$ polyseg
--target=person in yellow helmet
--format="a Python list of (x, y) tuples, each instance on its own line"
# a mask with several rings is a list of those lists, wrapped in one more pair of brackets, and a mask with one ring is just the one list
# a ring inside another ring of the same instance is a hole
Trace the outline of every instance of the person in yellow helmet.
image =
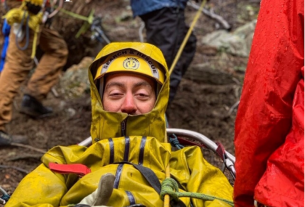
[(157, 62), (148, 57), (142, 58), (143, 56), (134, 55), (132, 50), (127, 49), (118, 52), (108, 57), (103, 64), (99, 67), (94, 80), (103, 79), (103, 81), (100, 81), (99, 88), (100, 93), (103, 103), (104, 108), (106, 111), (117, 112), (124, 112), (131, 115), (138, 115), (148, 113), (153, 107), (155, 103), (157, 86), (161, 86), (164, 82), (164, 71)]
[[(188, 147), (172, 152), (170, 144), (165, 142), (167, 137), (166, 130), (165, 115), (169, 94), (169, 86), (168, 69), (162, 53), (156, 46), (147, 43), (129, 42), (118, 42), (106, 45), (97, 56), (89, 68), (89, 77), (91, 88), (92, 121), (91, 126), (92, 145), (88, 147), (78, 145), (68, 146), (57, 146), (48, 151), (42, 158), (42, 164), (24, 178), (20, 183), (7, 203), (5, 207), (26, 207), (30, 206), (41, 207), (74, 206), (78, 207), (99, 206), (163, 206), (162, 188), (161, 184), (166, 178), (165, 171), (169, 166), (171, 175), (179, 184), (179, 191), (199, 192), (232, 201), (233, 188), (219, 169), (212, 166), (202, 158), (202, 151), (198, 146)], [(184, 206), (229, 207), (228, 203), (217, 199), (205, 200), (184, 197), (170, 200), (173, 207), (177, 204)]]

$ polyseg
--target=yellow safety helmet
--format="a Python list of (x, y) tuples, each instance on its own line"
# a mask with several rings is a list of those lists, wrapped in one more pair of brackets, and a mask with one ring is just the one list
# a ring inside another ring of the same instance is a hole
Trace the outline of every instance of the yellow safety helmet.
[(43, 0), (26, 0), (24, 1), (38, 6), (42, 6), (43, 2)]
[(144, 75), (152, 78), (156, 80), (159, 84), (163, 85), (165, 78), (164, 70), (159, 63), (154, 60), (148, 56), (138, 51), (131, 49), (125, 49), (118, 51), (111, 54), (103, 61), (97, 70), (94, 80), (97, 80), (105, 76), (106, 74), (118, 72), (125, 72), (136, 73)]
[(93, 77), (101, 98), (103, 97), (104, 87), (104, 79), (105, 75), (113, 73), (122, 72), (127, 72), (140, 74), (151, 78), (156, 81), (156, 94), (158, 94), (168, 76), (168, 70), (167, 65), (165, 59), (161, 50), (152, 44), (139, 42), (113, 42), (105, 46), (98, 54), (93, 62), (90, 66), (90, 70)]

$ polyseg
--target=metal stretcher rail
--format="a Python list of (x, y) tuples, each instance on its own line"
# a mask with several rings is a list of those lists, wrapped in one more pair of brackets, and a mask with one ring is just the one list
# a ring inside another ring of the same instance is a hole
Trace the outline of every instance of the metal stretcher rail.
[[(202, 134), (194, 131), (182, 129), (174, 128), (167, 128), (167, 134), (174, 134), (177, 136), (181, 136), (191, 138), (196, 140), (200, 142), (205, 145), (208, 149), (212, 150), (215, 154), (217, 154), (216, 151), (218, 147), (217, 144)], [(236, 173), (234, 165), (235, 161), (235, 157), (231, 154), (229, 152), (225, 151), (224, 165), (230, 172), (233, 177), (234, 181), (235, 179), (235, 177)]]
[[(178, 136), (182, 136), (192, 138), (196, 140), (201, 142), (202, 143), (207, 147), (213, 151), (216, 152), (217, 147), (218, 148), (217, 144), (202, 134), (199, 133), (194, 131), (182, 129), (174, 128), (167, 128), (167, 134), (174, 134)], [(234, 164), (235, 162), (235, 158), (233, 155), (226, 151), (226, 155)]]

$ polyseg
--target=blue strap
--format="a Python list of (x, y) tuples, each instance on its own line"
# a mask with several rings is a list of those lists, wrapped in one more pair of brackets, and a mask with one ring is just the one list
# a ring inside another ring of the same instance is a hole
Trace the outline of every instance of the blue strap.
[(9, 43), (9, 36), (10, 30), (11, 28), (9, 24), (8, 24), (6, 19), (4, 19), (4, 23), (3, 25), (2, 32), (4, 35), (4, 42), (1, 55), (0, 64), (0, 72), (2, 71), (4, 66), (7, 50)]

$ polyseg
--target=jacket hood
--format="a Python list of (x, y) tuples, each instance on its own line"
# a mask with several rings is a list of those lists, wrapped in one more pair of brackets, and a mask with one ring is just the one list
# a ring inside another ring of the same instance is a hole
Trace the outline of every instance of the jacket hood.
[[(91, 95), (92, 115), (91, 132), (92, 142), (94, 143), (100, 140), (114, 137), (127, 136), (151, 136), (156, 138), (160, 141), (164, 143), (166, 135), (166, 126), (165, 113), (167, 106), (169, 94), (169, 74), (167, 65), (161, 50), (152, 44), (136, 42), (118, 42), (116, 43), (111, 43), (105, 46), (99, 53), (89, 68), (89, 79), (91, 87)], [(159, 92), (153, 109), (148, 113), (140, 115), (130, 115), (126, 113), (109, 112), (104, 110), (99, 92), (93, 78), (96, 74), (98, 68), (106, 58), (109, 55), (113, 53), (125, 49), (132, 49), (144, 54), (159, 63), (163, 67), (165, 75), (165, 81)]]

